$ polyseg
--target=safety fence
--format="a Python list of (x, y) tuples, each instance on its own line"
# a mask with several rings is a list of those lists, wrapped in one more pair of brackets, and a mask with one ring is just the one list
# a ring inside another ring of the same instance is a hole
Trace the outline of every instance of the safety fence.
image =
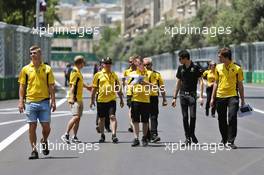
[[(246, 83), (264, 83), (264, 42), (256, 42), (252, 43), (243, 43), (239, 45), (232, 45), (230, 46), (232, 50), (232, 55), (236, 63), (242, 66), (244, 73), (244, 78)], [(178, 57), (178, 52), (180, 51), (175, 51), (174, 54), (166, 53), (159, 55), (152, 56), (154, 69), (159, 71), (170, 70), (176, 70), (179, 64)], [(217, 62), (218, 60), (217, 54), (220, 47), (206, 47), (204, 48), (191, 49), (189, 50), (192, 60), (203, 59), (209, 59), (213, 60)]]
[(42, 35), (41, 37), (37, 34), (31, 29), (26, 27), (21, 26), (11, 25), (4, 23), (0, 22), (0, 100), (6, 99), (17, 98), (18, 96), (18, 87), (17, 78), (20, 71), (22, 67), (30, 62), (29, 49), (31, 45), (36, 45), (40, 46), (42, 51), (43, 61), (49, 63), (51, 58), (51, 36), (47, 35)]

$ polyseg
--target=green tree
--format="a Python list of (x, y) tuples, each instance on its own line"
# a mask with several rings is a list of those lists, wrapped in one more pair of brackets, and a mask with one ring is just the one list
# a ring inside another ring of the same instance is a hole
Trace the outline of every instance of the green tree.
[[(3, 21), (9, 24), (21, 25), (29, 27), (33, 27), (35, 23), (35, 17), (34, 17), (36, 9), (36, 0), (9, 0), (3, 1), (4, 0), (0, 1), (0, 21)], [(59, 19), (55, 12), (55, 7), (58, 3), (59, 0), (48, 0), (47, 3), (47, 11), (45, 15), (46, 24), (48, 24), (52, 25), (54, 20), (58, 20)]]

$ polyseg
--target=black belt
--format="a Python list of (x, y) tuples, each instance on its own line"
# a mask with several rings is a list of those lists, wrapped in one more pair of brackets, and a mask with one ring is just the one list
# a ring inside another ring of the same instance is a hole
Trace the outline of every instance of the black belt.
[[(50, 100), (50, 98), (46, 98), (40, 101), (36, 102), (37, 103), (45, 101)], [(26, 104), (30, 104), (32, 102), (26, 102)]]

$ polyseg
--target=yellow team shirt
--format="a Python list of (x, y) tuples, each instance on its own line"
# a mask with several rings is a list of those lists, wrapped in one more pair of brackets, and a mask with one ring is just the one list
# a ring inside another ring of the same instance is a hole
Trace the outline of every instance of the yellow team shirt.
[[(146, 103), (150, 103), (150, 88), (149, 90), (148, 85), (134, 84), (132, 87), (132, 97), (131, 101), (138, 102)], [(137, 75), (144, 76), (143, 80), (147, 82), (149, 82), (149, 81), (152, 71), (148, 71), (145, 67), (144, 71), (140, 71), (138, 68), (137, 70), (132, 72), (131, 74), (135, 74)]]
[(206, 70), (203, 74), (202, 77), (207, 80), (207, 86), (210, 87), (214, 84), (215, 80), (215, 71), (210, 70)]
[(117, 88), (121, 88), (120, 83), (118, 77), (116, 73), (112, 72), (107, 73), (105, 69), (100, 70), (102, 71), (97, 72), (94, 76), (93, 82), (93, 86), (94, 88), (98, 88), (97, 97), (97, 102), (106, 103), (111, 101), (116, 100), (116, 96)]
[(37, 102), (41, 101), (50, 97), (48, 84), (49, 85), (53, 84), (55, 83), (55, 79), (53, 73), (53, 72), (50, 66), (43, 63), (42, 62), (38, 69), (35, 68), (32, 62), (31, 63), (23, 67), (19, 75), (19, 77), (18, 82), (21, 84), (26, 85), (26, 102)]
[(130, 68), (125, 70), (123, 76), (123, 78), (126, 78), (127, 85), (126, 88), (126, 94), (127, 96), (131, 96), (132, 94), (131, 86), (129, 86), (130, 82), (131, 82), (131, 78), (128, 78), (131, 73), (132, 72), (133, 72), (132, 68), (130, 66)]
[(72, 95), (69, 91), (69, 98), (73, 98), (70, 96), (73, 95), (75, 101), (80, 102), (83, 100), (83, 83), (84, 83), (82, 74), (80, 70), (76, 67), (74, 65), (73, 69), (70, 74), (70, 80), (69, 84), (73, 86), (74, 86), (74, 91)]
[(159, 88), (162, 86), (164, 86), (164, 80), (162, 78), (161, 74), (159, 72), (155, 71), (151, 71), (150, 82), (151, 83), (154, 85), (155, 85), (155, 86), (151, 88), (151, 91), (150, 96), (159, 96)]
[(242, 81), (244, 80), (243, 76), (243, 72), (241, 67), (232, 62), (231, 63), (227, 68), (226, 68), (224, 64), (218, 64), (216, 67), (215, 80), (218, 81), (218, 85), (216, 97), (223, 98), (231, 97), (234, 96), (238, 96), (237, 91), (237, 83), (238, 81)]

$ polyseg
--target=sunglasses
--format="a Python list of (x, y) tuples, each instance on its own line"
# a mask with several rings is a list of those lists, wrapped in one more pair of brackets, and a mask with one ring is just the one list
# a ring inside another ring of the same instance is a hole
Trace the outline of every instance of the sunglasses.
[(36, 52), (30, 52), (30, 55), (36, 55), (38, 53)]
[(106, 63), (103, 64), (109, 65), (113, 64), (108, 62)]
[(152, 64), (148, 63), (150, 64), (144, 64), (144, 66), (150, 66)]

